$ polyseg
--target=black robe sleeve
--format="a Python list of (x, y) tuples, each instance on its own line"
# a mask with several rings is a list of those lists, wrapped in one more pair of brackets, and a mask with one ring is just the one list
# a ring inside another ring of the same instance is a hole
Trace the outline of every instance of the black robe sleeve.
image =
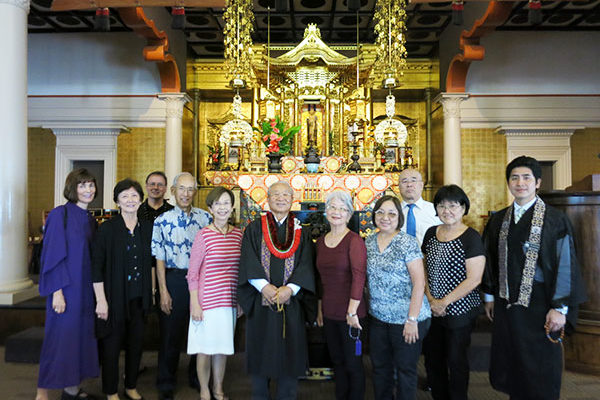
[(296, 295), (303, 309), (306, 322), (313, 324), (316, 319), (317, 313), (317, 301), (315, 277), (314, 256), (314, 247), (309, 230), (303, 228), (301, 239), (300, 249), (299, 259), (295, 261), (296, 267), (288, 283), (295, 283), (302, 288)]
[(247, 316), (251, 316), (253, 303), (256, 296), (260, 296), (260, 293), (248, 282), (252, 279), (266, 279), (263, 269), (260, 263), (260, 239), (261, 231), (260, 218), (247, 225), (242, 239), (240, 265), (238, 276), (238, 291), (237, 296), (239, 305)]
[(504, 209), (493, 214), (490, 218), (484, 230), (482, 237), (486, 260), (484, 273), (480, 287), (484, 293), (498, 296), (498, 237), (503, 217), (507, 209)]
[(546, 292), (549, 304), (556, 309), (566, 304), (569, 308), (566, 330), (570, 333), (575, 327), (578, 313), (579, 305), (587, 299), (585, 288), (582, 281), (579, 264), (576, 253), (572, 226), (566, 214), (548, 205), (545, 217), (539, 263), (542, 267)]

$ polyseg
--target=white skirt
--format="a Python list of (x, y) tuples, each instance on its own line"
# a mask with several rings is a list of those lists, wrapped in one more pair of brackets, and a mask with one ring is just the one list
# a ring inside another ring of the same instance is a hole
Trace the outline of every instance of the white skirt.
[(234, 334), (237, 315), (237, 309), (233, 307), (220, 307), (203, 311), (203, 321), (195, 321), (190, 318), (188, 334), (188, 339), (187, 354), (196, 354), (200, 353), (209, 355), (220, 354), (230, 355), (234, 353)]

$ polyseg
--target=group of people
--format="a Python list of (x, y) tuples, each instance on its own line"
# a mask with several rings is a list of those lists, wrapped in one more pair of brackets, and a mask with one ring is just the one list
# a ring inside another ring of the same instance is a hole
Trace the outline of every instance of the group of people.
[(122, 212), (98, 228), (85, 209), (95, 196), (95, 179), (84, 169), (73, 171), (67, 178), (64, 193), (68, 203), (51, 211), (46, 222), (39, 293), (48, 297), (45, 338), (41, 356), (37, 400), (47, 400), (47, 389), (63, 388), (62, 399), (83, 399), (91, 397), (78, 387), (83, 379), (99, 375), (99, 359), (102, 366), (102, 388), (108, 399), (118, 399), (120, 348), (125, 347), (124, 395), (128, 399), (142, 399), (136, 385), (142, 351), (144, 319), (155, 301), (160, 309), (160, 341), (157, 383), (160, 399), (174, 399), (179, 356), (186, 336), (191, 372), (198, 380), (201, 400), (226, 400), (223, 385), (227, 355), (233, 354), (236, 319), (246, 314), (246, 360), (253, 399), (271, 399), (271, 382), (276, 382), (275, 399), (297, 399), (298, 378), (308, 369), (306, 325), (315, 322), (323, 329), (334, 370), (336, 399), (364, 399), (366, 389), (363, 362), (363, 328), (368, 327), (375, 399), (415, 399), (417, 387), (417, 363), (423, 351), (428, 382), (434, 399), (467, 399), (469, 376), (468, 350), (471, 333), (482, 307), (493, 324), (490, 381), (494, 388), (510, 395), (511, 399), (559, 399), (561, 376), (561, 348), (557, 343), (561, 331), (574, 325), (579, 305), (584, 299), (571, 228), (566, 216), (543, 202), (536, 193), (541, 181), (541, 168), (536, 160), (522, 155), (507, 165), (506, 180), (515, 203), (491, 216), (482, 237), (462, 221), (471, 206), (468, 196), (458, 185), (442, 186), (431, 203), (422, 199), (423, 181), (418, 170), (402, 170), (399, 180), (401, 199), (387, 195), (377, 199), (371, 214), (377, 231), (365, 240), (347, 227), (355, 209), (349, 192), (333, 191), (326, 199), (325, 214), (331, 230), (313, 244), (309, 233), (291, 211), (295, 191), (282, 180), (267, 188), (269, 210), (242, 230), (233, 225), (234, 195), (228, 188), (215, 187), (206, 198), (208, 212), (191, 206), (198, 186), (190, 173), (176, 175), (171, 188), (175, 207), (163, 200), (168, 181), (162, 172), (152, 172), (145, 181), (149, 197), (144, 203), (141, 185), (128, 178), (116, 184), (113, 197)]

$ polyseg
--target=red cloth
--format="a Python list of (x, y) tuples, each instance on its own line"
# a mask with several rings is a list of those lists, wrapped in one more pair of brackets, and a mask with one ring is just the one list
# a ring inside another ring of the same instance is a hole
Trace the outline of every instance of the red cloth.
[(330, 248), (325, 245), (324, 236), (318, 238), (316, 246), (317, 253), (316, 264), (320, 276), (319, 287), (319, 294), (322, 301), (322, 308), (324, 317), (334, 320), (345, 320), (350, 299), (361, 300), (357, 311), (359, 318), (365, 317), (367, 308), (363, 298), (363, 293), (366, 277), (366, 247), (364, 241), (357, 233), (349, 231), (335, 248)]

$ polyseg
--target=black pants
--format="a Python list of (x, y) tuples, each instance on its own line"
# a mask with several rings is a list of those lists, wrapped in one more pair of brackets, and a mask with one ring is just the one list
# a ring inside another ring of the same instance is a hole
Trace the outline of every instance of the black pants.
[(432, 390), (432, 396), (434, 400), (467, 400), (470, 368), (469, 369), (468, 351), (471, 341), (471, 334), (475, 320), (470, 321), (465, 325), (454, 328), (448, 327), (440, 317), (433, 317), (428, 334), (424, 341), (425, 365), (429, 384)]
[[(166, 269), (166, 282), (167, 288), (172, 300), (172, 309), (169, 315), (159, 311), (160, 340), (160, 345), (158, 359), (158, 365), (157, 386), (159, 391), (174, 391), (176, 384), (176, 378), (179, 361), (180, 353), (186, 337), (189, 324), (189, 291), (186, 278), (187, 270), (171, 269)], [(196, 367), (195, 356), (193, 356), (189, 364), (189, 373), (190, 377), (196, 376)]]
[[(421, 352), (423, 338), (426, 336), (430, 323), (430, 319), (418, 323), (419, 340), (412, 344), (406, 343), (403, 336), (404, 324), (389, 324), (371, 317), (369, 322), (370, 354), (373, 370), (373, 381), (376, 400), (412, 400), (416, 399), (417, 381), (417, 365)], [(394, 398), (394, 369), (396, 369), (397, 376), (396, 383), (396, 394)]]
[[(117, 393), (119, 381), (119, 356), (123, 343), (125, 346), (125, 389), (136, 389), (138, 372), (143, 349), (144, 318), (141, 298), (137, 298), (129, 301), (129, 319), (123, 320), (114, 320), (110, 334), (101, 340), (102, 387), (103, 392), (108, 395)], [(126, 314), (123, 309), (122, 314)]]
[[(277, 380), (277, 389), (276, 400), (295, 400), (297, 397), (297, 393), (298, 377), (279, 377)], [(269, 386), (271, 379), (260, 375), (255, 375), (251, 375), (252, 391), (251, 400), (270, 400), (270, 395)]]
[[(324, 318), (324, 332), (331, 360), (333, 362), (335, 377), (335, 394), (337, 400), (360, 400), (364, 399), (365, 389), (365, 377), (362, 359), (362, 355), (359, 356), (355, 355), (355, 340), (350, 338), (346, 321), (338, 321)], [(357, 329), (352, 329), (353, 335), (357, 335)], [(365, 321), (361, 321), (361, 325), (364, 325)]]

